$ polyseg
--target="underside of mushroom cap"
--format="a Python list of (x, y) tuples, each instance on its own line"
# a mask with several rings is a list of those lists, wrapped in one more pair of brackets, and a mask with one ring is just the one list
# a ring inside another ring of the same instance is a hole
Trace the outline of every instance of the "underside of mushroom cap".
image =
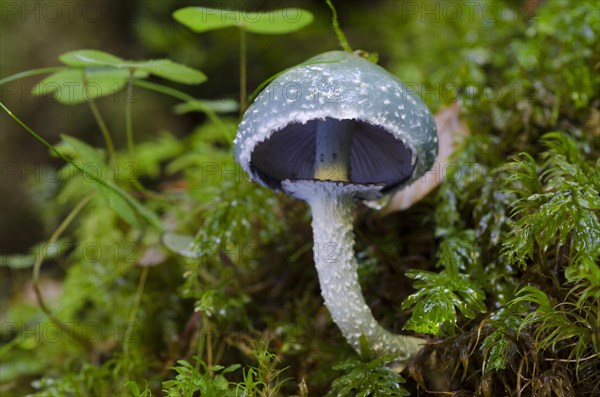
[[(362, 122), (354, 121), (355, 126), (352, 141), (349, 169), (349, 181), (358, 184), (382, 184), (387, 188), (398, 186), (409, 178), (414, 170), (416, 157), (402, 142), (381, 128)], [(276, 132), (268, 139), (258, 144), (252, 153), (251, 162), (251, 169), (253, 173), (258, 174), (265, 184), (278, 189), (282, 180), (310, 179), (314, 176), (316, 137), (317, 124), (323, 120), (311, 120), (304, 124), (293, 123)]]
[(405, 186), (418, 178), (431, 168), (437, 155), (437, 133), (432, 115), (420, 98), (394, 76), (378, 66), (356, 55), (339, 51), (332, 51), (310, 59), (306, 63), (286, 71), (267, 86), (246, 112), (238, 130), (236, 141), (236, 159), (254, 179), (273, 189), (281, 189), (281, 181), (287, 179), (309, 179), (313, 177), (315, 164), (315, 132), (319, 123), (334, 120), (345, 121), (352, 120), (355, 126), (352, 143), (348, 177), (350, 182), (360, 184), (376, 183), (385, 185), (383, 191), (391, 191)]

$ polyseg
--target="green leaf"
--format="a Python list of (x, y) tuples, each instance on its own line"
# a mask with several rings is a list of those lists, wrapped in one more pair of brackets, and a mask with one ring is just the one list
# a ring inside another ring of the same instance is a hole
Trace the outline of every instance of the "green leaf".
[(401, 384), (406, 382), (404, 378), (384, 365), (394, 359), (389, 357), (380, 357), (372, 360), (367, 359), (359, 360), (355, 358), (350, 359), (337, 364), (332, 369), (344, 372), (344, 374), (333, 381), (332, 385), (327, 397), (344, 396), (378, 397), (399, 396), (410, 396), (410, 394)]
[(103, 169), (106, 165), (104, 157), (102, 151), (96, 148), (91, 146), (84, 142), (78, 139), (65, 134), (61, 134), (60, 136), (62, 140), (65, 144), (69, 146), (74, 150), (70, 153), (72, 157), (82, 160), (86, 164), (93, 164)]
[(5, 266), (14, 269), (24, 269), (33, 266), (35, 262), (36, 256), (33, 254), (14, 254), (10, 255), (0, 255), (0, 266)]
[(506, 168), (515, 171), (507, 179), (507, 191), (515, 194), (520, 198), (512, 204), (515, 221), (512, 229), (503, 243), (502, 255), (510, 263), (516, 263), (525, 268), (532, 259), (538, 254), (546, 252), (554, 247), (566, 245), (570, 239), (575, 252), (574, 258), (581, 258), (586, 256), (593, 260), (600, 256), (600, 223), (596, 212), (600, 209), (599, 194), (592, 182), (594, 175), (593, 168), (586, 163), (582, 154), (573, 140), (564, 133), (546, 133), (541, 140), (547, 148), (540, 156), (543, 160), (541, 171), (532, 156), (525, 154), (521, 156), (525, 160), (512, 162)]
[(445, 270), (439, 273), (416, 270), (411, 270), (405, 275), (416, 280), (414, 286), (418, 291), (410, 296), (401, 304), (403, 309), (414, 306), (413, 313), (404, 327), (420, 333), (427, 333), (440, 336), (444, 333), (454, 334), (454, 330), (457, 320), (456, 307), (460, 310), (463, 315), (469, 318), (474, 318), (479, 313), (483, 313), (487, 310), (484, 303), (485, 295), (480, 289), (475, 287), (469, 278), (462, 274), (452, 274)]
[(41, 242), (35, 245), (25, 254), (1, 255), (0, 258), (0, 266), (6, 266), (15, 269), (24, 269), (33, 266), (36, 260), (43, 255), (44, 260), (59, 258), (64, 253), (64, 249), (67, 245), (68, 240), (64, 239), (61, 239), (49, 245), (45, 242)]
[(222, 100), (196, 100), (183, 103), (179, 104), (175, 106), (175, 114), (183, 114), (191, 112), (199, 112), (204, 113), (211, 110), (218, 113), (229, 113), (236, 112), (239, 108), (239, 103), (232, 99), (226, 99)]
[(137, 226), (138, 224), (137, 218), (134, 210), (128, 202), (121, 196), (114, 191), (107, 187), (101, 184), (97, 184), (97, 188), (101, 195), (106, 201), (108, 207), (112, 208), (118, 215), (130, 225)]
[(176, 63), (168, 59), (162, 59), (142, 61), (127, 61), (123, 59), (105, 52), (94, 50), (79, 50), (63, 54), (58, 58), (66, 65), (79, 68), (84, 67), (111, 67), (119, 69), (132, 69), (139, 70), (173, 81), (186, 84), (199, 84), (204, 82), (207, 78), (202, 72), (181, 64)]
[[(220, 373), (224, 374), (233, 372), (241, 368), (241, 365), (239, 364), (234, 364), (227, 367), (224, 367), (222, 372)], [(214, 368), (213, 369), (214, 371)]]
[(450, 334), (454, 334), (454, 326), (457, 320), (457, 316), (451, 299), (448, 300), (444, 290), (437, 288), (428, 293), (424, 300), (415, 302), (410, 296), (405, 302), (409, 305), (415, 304), (411, 317), (406, 323), (404, 328), (413, 330), (418, 333), (424, 333), (436, 335), (441, 335), (445, 332)]
[(237, 26), (241, 23), (241, 13), (235, 11), (223, 10), (201, 7), (188, 7), (176, 10), (173, 14), (174, 19), (198, 33), (230, 27)]
[(92, 69), (71, 69), (59, 71), (46, 77), (35, 86), (31, 92), (35, 95), (42, 95), (53, 94), (54, 98), (60, 103), (67, 104), (75, 104), (93, 101), (106, 96), (115, 95), (125, 87), (129, 74), (128, 70), (100, 68)]
[(149, 223), (157, 229), (162, 231), (162, 225), (160, 220), (157, 215), (145, 206), (135, 199), (116, 184), (112, 182), (106, 182), (107, 187), (112, 190), (120, 196), (141, 216)]
[(151, 60), (143, 62), (134, 62), (130, 63), (130, 66), (140, 70), (145, 71), (156, 76), (172, 81), (185, 84), (200, 84), (206, 81), (207, 77), (201, 72), (187, 66), (173, 62), (167, 59), (160, 59), (156, 60)]
[(247, 13), (247, 21), (243, 22), (243, 26), (248, 32), (263, 34), (283, 34), (298, 31), (313, 22), (313, 14), (306, 10), (298, 8), (287, 8), (267, 12), (257, 13)]
[(46, 77), (35, 86), (32, 91), (34, 95), (42, 95), (53, 94), (57, 101), (64, 104), (75, 104), (96, 100), (104, 96), (116, 95), (126, 87), (131, 71), (134, 70), (133, 79), (144, 79), (150, 74), (172, 81), (185, 84), (200, 84), (206, 81), (207, 77), (200, 71), (167, 59), (163, 59), (143, 61), (126, 61), (120, 58), (104, 52), (93, 50), (81, 50), (65, 53), (58, 58), (71, 68), (58, 71)]
[(102, 51), (94, 50), (78, 50), (65, 53), (59, 56), (59, 60), (68, 66), (77, 67), (84, 67), (111, 66), (120, 67), (126, 62), (121, 58), (116, 56)]
[(133, 381), (128, 381), (124, 386), (124, 388), (129, 387), (130, 390), (134, 397), (151, 397), (152, 393), (150, 389), (148, 388), (148, 384), (146, 380), (144, 380), (145, 385), (143, 390), (142, 391), (137, 383), (138, 382), (131, 380)]
[(591, 307), (586, 307), (581, 300), (578, 304), (582, 305), (579, 309), (576, 304), (566, 302), (558, 303), (556, 299), (550, 297), (544, 292), (532, 286), (528, 285), (519, 290), (516, 298), (511, 301), (510, 307), (522, 303), (538, 305), (536, 309), (525, 317), (519, 328), (520, 333), (525, 327), (531, 325), (535, 326), (535, 334), (541, 350), (551, 347), (556, 351), (564, 350), (569, 359), (574, 359), (578, 362), (590, 354), (597, 354), (597, 333), (595, 329), (597, 318), (593, 313), (597, 305), (597, 298), (593, 301)]
[[(135, 199), (112, 180), (113, 176), (113, 171), (108, 168), (98, 149), (91, 146), (86, 143), (68, 135), (61, 135), (64, 144), (72, 149), (72, 153), (67, 153), (67, 156), (74, 158), (73, 163), (78, 165), (79, 171), (88, 172), (86, 179), (92, 182), (98, 189), (101, 194), (107, 201), (110, 207), (114, 209), (125, 221), (131, 225), (137, 225), (136, 213), (158, 229), (162, 229), (161, 223), (158, 217), (145, 206)], [(89, 164), (95, 164), (93, 168), (84, 166)], [(82, 160), (83, 166), (77, 160)]]
[(162, 238), (162, 242), (165, 247), (174, 252), (182, 256), (190, 258), (198, 258), (202, 255), (194, 249), (195, 245), (193, 236), (168, 232), (163, 234)]
[(475, 246), (475, 231), (468, 229), (445, 236), (441, 242), (438, 250), (439, 256), (436, 266), (448, 269), (449, 273), (455, 273), (460, 270), (465, 271), (471, 267), (476, 261), (477, 254)]
[(201, 33), (213, 30), (236, 26), (249, 32), (261, 34), (282, 34), (294, 32), (299, 30), (310, 24), (313, 20), (313, 15), (309, 11), (298, 8), (288, 8), (262, 12), (248, 12), (209, 8), (201, 7), (186, 7), (173, 12), (174, 19), (198, 33)]
[(488, 373), (492, 371), (504, 370), (509, 360), (509, 353), (510, 349), (518, 349), (513, 342), (517, 337), (515, 330), (519, 328), (520, 317), (514, 315), (504, 316), (501, 314), (502, 319), (492, 320), (492, 324), (497, 328), (483, 340), (480, 349), (483, 355), (483, 372)]

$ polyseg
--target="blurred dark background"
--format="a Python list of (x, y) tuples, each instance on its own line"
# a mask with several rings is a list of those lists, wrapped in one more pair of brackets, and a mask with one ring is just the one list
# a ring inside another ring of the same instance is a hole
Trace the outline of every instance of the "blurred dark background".
[[(330, 12), (323, 1), (176, 1), (172, 0), (142, 1), (3, 1), (1, 7), (0, 54), (0, 79), (27, 70), (61, 65), (57, 56), (76, 49), (98, 49), (129, 59), (167, 58), (202, 70), (210, 79), (200, 86), (177, 86), (195, 97), (217, 99), (238, 97), (239, 81), (239, 41), (236, 29), (226, 29), (199, 35), (192, 32), (172, 19), (171, 12), (188, 4), (232, 9), (261, 10), (285, 7), (301, 7), (312, 11), (316, 20), (301, 33), (281, 36), (248, 35), (248, 85), (249, 93), (268, 77), (319, 52), (337, 48), (337, 41), (330, 29)], [(2, 254), (22, 252), (47, 236), (47, 231), (43, 230), (38, 208), (44, 205), (43, 198), (28, 190), (27, 179), (36, 178), (52, 179), (54, 168), (62, 166), (62, 161), (50, 156), (46, 148), (12, 120), (5, 112), (0, 112), (0, 147), (2, 188), (0, 195), (0, 243)], [(31, 90), (45, 75), (37, 75), (2, 85), (0, 94), (2, 102), (35, 131), (51, 143), (56, 143), (61, 133), (78, 137), (95, 146), (103, 146), (102, 137), (86, 104), (67, 106), (59, 103), (51, 96), (38, 97), (31, 94)], [(134, 119), (137, 141), (147, 140), (163, 128), (178, 136), (188, 134), (203, 118), (199, 113), (176, 117), (171, 110), (176, 101), (149, 91), (135, 93)], [(113, 98), (104, 98), (97, 103), (114, 135), (116, 147), (124, 147), (124, 113), (123, 95)], [(342, 26), (350, 24), (349, 16), (360, 14), (361, 10), (375, 10), (383, 2), (371, 1), (338, 2), (337, 9), (343, 17)], [(368, 30), (368, 26), (353, 24), (354, 28), (346, 32), (351, 40), (355, 37), (369, 37), (362, 29)], [(372, 50), (377, 48), (377, 37), (372, 37)]]

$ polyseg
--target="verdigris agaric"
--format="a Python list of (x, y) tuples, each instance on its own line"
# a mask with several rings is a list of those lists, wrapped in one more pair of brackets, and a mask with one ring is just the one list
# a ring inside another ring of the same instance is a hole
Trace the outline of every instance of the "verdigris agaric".
[(352, 53), (332, 51), (317, 56), (298, 66), (286, 71), (271, 82), (246, 111), (239, 126), (235, 143), (235, 158), (254, 180), (274, 190), (280, 190), (309, 204), (312, 210), (314, 242), (314, 259), (324, 300), (334, 320), (349, 343), (360, 353), (360, 339), (362, 335), (376, 355), (395, 354), (398, 361), (404, 361), (420, 349), (421, 338), (390, 333), (375, 320), (363, 297), (357, 275), (357, 263), (353, 251), (354, 240), (351, 209), (356, 201), (376, 198), (402, 188), (415, 181), (431, 168), (437, 156), (437, 133), (433, 117), (425, 104), (397, 78), (379, 66)]

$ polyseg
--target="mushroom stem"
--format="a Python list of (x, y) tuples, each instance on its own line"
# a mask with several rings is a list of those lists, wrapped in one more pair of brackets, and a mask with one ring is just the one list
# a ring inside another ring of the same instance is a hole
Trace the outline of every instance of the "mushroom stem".
[(349, 168), (352, 140), (355, 124), (354, 120), (340, 120), (329, 118), (318, 121), (316, 133), (315, 162), (315, 169), (314, 178), (320, 180), (343, 181), (349, 181)]
[(318, 274), (322, 295), (334, 321), (338, 326), (346, 339), (360, 355), (360, 337), (365, 336), (371, 350), (378, 356), (392, 354), (397, 356), (397, 360), (403, 362), (420, 350), (421, 339), (416, 337), (394, 334), (384, 329), (374, 318), (362, 294), (358, 278), (356, 261), (353, 248), (354, 240), (352, 218), (353, 197), (357, 195), (368, 194), (381, 189), (379, 185), (363, 185), (310, 180), (285, 181), (281, 184), (286, 192), (309, 203), (312, 211), (312, 223), (314, 238), (314, 259)]

